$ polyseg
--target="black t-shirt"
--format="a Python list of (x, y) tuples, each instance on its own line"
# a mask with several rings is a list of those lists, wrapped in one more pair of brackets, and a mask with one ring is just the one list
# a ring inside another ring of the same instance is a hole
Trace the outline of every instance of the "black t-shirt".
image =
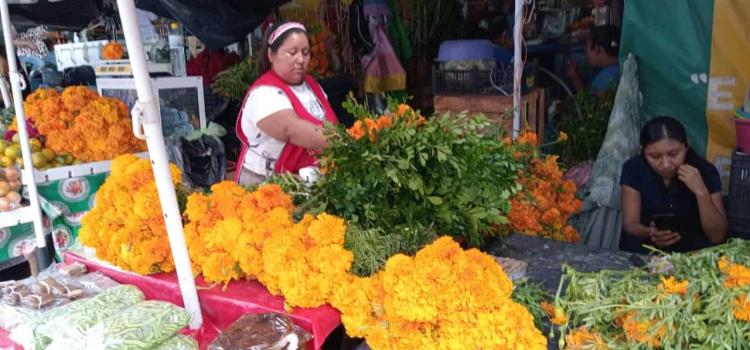
[[(641, 224), (648, 226), (652, 220), (652, 215), (657, 214), (672, 213), (675, 217), (676, 230), (681, 236), (681, 240), (669, 247), (661, 248), (661, 250), (682, 252), (695, 250), (707, 247), (712, 245), (702, 229), (696, 195), (682, 182), (676, 178), (671, 181), (669, 186), (665, 185), (661, 177), (648, 164), (644, 154), (639, 154), (626, 162), (623, 166), (620, 184), (629, 186), (639, 192), (641, 197)], [(709, 193), (713, 194), (721, 191), (720, 177), (717, 168), (707, 161), (691, 152), (686, 159), (686, 163), (698, 169)], [(623, 231), (620, 240), (620, 249), (640, 253), (648, 252), (641, 244), (649, 244), (653, 245), (649, 239), (640, 239)]]

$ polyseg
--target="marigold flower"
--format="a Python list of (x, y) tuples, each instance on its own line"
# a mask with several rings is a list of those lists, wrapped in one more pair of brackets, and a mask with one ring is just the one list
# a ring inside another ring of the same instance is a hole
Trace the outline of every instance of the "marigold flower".
[(564, 142), (568, 140), (568, 134), (562, 131), (560, 131), (559, 134), (558, 139), (560, 142)]
[(378, 129), (382, 129), (389, 128), (392, 126), (393, 121), (391, 117), (383, 115), (378, 118), (376, 124)]
[(353, 125), (353, 126), (348, 129), (347, 128), (347, 132), (353, 139), (358, 140), (362, 138), (365, 134), (366, 132), (363, 126), (363, 122), (361, 120), (357, 120)]
[(750, 322), (750, 299), (745, 295), (741, 295), (736, 298), (734, 302), (733, 309), (733, 314), (736, 319), (748, 322)]
[(750, 285), (750, 267), (735, 263), (730, 263), (728, 257), (724, 256), (717, 263), (720, 270), (725, 276), (724, 284), (726, 288), (739, 288)]
[(686, 295), (688, 286), (689, 286), (689, 281), (685, 280), (681, 281), (676, 280), (674, 276), (666, 278), (662, 276), (660, 278), (662, 283), (660, 287), (666, 293), (682, 295)]
[(567, 334), (565, 338), (565, 350), (607, 350), (609, 349), (601, 334), (597, 332), (592, 332), (584, 327), (579, 327)]
[(546, 313), (549, 318), (551, 323), (555, 325), (563, 325), (567, 324), (568, 319), (564, 312), (561, 308), (543, 300), (540, 304), (541, 309)]
[[(150, 162), (129, 154), (115, 158), (112, 163), (111, 173), (96, 195), (96, 205), (82, 219), (79, 237), (82, 244), (96, 249), (97, 257), (124, 269), (143, 274), (172, 271), (174, 268), (159, 200)], [(170, 168), (175, 184), (179, 184), (180, 172), (173, 164)]]

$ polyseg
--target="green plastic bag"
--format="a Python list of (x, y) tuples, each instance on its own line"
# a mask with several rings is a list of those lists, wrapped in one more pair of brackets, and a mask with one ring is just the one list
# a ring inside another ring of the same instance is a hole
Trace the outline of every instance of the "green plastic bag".
[(125, 284), (109, 289), (91, 298), (79, 300), (61, 307), (55, 317), (49, 319), (43, 324), (37, 327), (35, 333), (36, 338), (50, 345), (46, 349), (53, 350), (57, 349), (66, 350), (83, 349), (82, 339), (86, 336), (88, 329), (100, 322), (144, 300), (144, 294), (136, 287)]
[(187, 325), (190, 318), (189, 314), (183, 309), (173, 304), (160, 301), (143, 301), (104, 320), (88, 330), (85, 343), (87, 350), (130, 350), (151, 349), (167, 340)]

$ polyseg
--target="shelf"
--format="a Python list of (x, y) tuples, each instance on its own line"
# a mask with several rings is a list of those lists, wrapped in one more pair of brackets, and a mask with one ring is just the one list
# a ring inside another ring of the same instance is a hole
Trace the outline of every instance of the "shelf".
[[(43, 183), (65, 179), (109, 172), (111, 167), (111, 160), (95, 162), (60, 167), (44, 170), (34, 170), (34, 176), (37, 183)], [(135, 155), (141, 158), (148, 158), (148, 152), (136, 153)], [(22, 183), (26, 183), (23, 178), (23, 172), (22, 171), (21, 179)]]
[(31, 206), (26, 206), (10, 211), (0, 212), (0, 228), (11, 227), (21, 224), (31, 222), (33, 221), (33, 211)]

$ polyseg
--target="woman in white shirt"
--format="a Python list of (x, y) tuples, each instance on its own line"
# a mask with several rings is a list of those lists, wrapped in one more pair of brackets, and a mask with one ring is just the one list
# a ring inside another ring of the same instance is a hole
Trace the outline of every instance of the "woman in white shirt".
[(275, 173), (289, 172), (296, 173), (302, 168), (316, 165), (317, 161), (315, 157), (317, 151), (326, 147), (327, 143), (323, 133), (323, 126), (326, 122), (337, 123), (336, 117), (321, 87), (307, 73), (310, 57), (310, 43), (308, 33), (302, 24), (295, 22), (274, 24), (266, 33), (262, 42), (261, 53), (258, 62), (258, 70), (263, 73), (246, 92), (245, 99), (237, 123), (237, 134), (242, 144), (242, 149), (238, 162), (236, 181), (244, 185), (260, 183)]

